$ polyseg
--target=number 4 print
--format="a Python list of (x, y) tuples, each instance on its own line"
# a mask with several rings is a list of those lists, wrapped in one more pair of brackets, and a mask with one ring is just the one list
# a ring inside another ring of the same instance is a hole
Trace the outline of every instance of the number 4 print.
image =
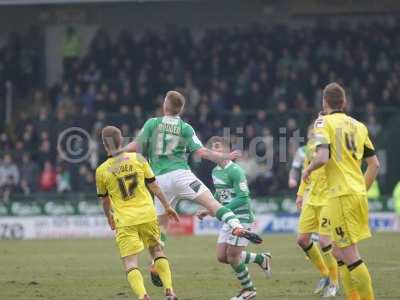
[(353, 153), (352, 154), (352, 155), (354, 159), (357, 159), (356, 155), (357, 151), (355, 139), (355, 137), (354, 133), (345, 133), (345, 138), (346, 148)]
[(342, 228), (343, 227), (336, 227), (335, 230), (337, 235), (338, 235), (342, 238), (344, 238), (345, 233), (344, 232)]

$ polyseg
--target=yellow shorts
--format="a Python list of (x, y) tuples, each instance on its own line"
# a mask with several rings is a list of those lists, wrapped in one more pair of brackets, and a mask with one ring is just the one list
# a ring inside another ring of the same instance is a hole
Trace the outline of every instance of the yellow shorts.
[(151, 222), (135, 225), (117, 228), (116, 235), (116, 241), (122, 258), (131, 255), (137, 254), (146, 248), (155, 246), (160, 243), (160, 231), (159, 226), (157, 220)]
[(331, 236), (330, 220), (328, 211), (327, 206), (322, 206), (310, 205), (306, 203), (302, 208), (301, 213), (299, 218), (298, 231), (300, 233), (318, 233), (322, 235), (326, 235)]
[(368, 201), (367, 196), (361, 195), (346, 195), (329, 199), (328, 203), (328, 207), (331, 219), (332, 236), (333, 240), (338, 247), (341, 248), (347, 247), (371, 236), (371, 233), (369, 228), (368, 209)]

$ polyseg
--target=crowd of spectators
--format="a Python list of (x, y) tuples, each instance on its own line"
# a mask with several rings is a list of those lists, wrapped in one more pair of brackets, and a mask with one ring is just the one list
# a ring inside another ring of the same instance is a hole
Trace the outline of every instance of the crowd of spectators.
[[(241, 164), (248, 170), (250, 180), (256, 194), (275, 193), (286, 189), (288, 165), (295, 150), (289, 143), (286, 159), (278, 155), (273, 155), (274, 164), (270, 165), (271, 159), (257, 159), (253, 153), (262, 155), (274, 146), (276, 153), (279, 138), (285, 134), (289, 138), (297, 128), (303, 130), (320, 109), (322, 87), (330, 81), (338, 81), (346, 86), (352, 112), (367, 123), (373, 138), (378, 137), (384, 121), (376, 112), (376, 107), (391, 107), (400, 105), (400, 36), (400, 23), (387, 23), (351, 26), (344, 24), (336, 26), (318, 26), (294, 29), (283, 26), (252, 25), (244, 27), (218, 28), (194, 34), (190, 30), (170, 26), (161, 32), (149, 31), (137, 36), (125, 29), (113, 40), (106, 29), (99, 29), (90, 44), (85, 56), (81, 50), (79, 30), (69, 27), (65, 33), (63, 81), (45, 89), (37, 81), (43, 66), (37, 65), (43, 55), (43, 45), (31, 38), (23, 39), (33, 44), (20, 45), (19, 38), (12, 36), (0, 52), (0, 80), (13, 80), (19, 86), (29, 85), (31, 91), (26, 101), (31, 107), (21, 112), (13, 130), (0, 132), (0, 147), (2, 154), (0, 164), (0, 189), (5, 197), (14, 190), (26, 194), (38, 191), (56, 191), (62, 193), (72, 191), (94, 191), (93, 169), (104, 157), (99, 140), (99, 129), (106, 124), (113, 124), (121, 128), (125, 136), (133, 137), (148, 116), (159, 115), (163, 96), (167, 90), (177, 89), (186, 95), (187, 103), (184, 118), (190, 122), (197, 131), (201, 140), (206, 141), (213, 135), (222, 135), (226, 127), (237, 137), (242, 137), (245, 151)], [(71, 126), (80, 126), (93, 136), (92, 154), (87, 161), (79, 164), (70, 164), (64, 161), (57, 151), (57, 138), (62, 131)], [(194, 163), (195, 169), (208, 182), (209, 165)], [(265, 141), (252, 152), (247, 150), (254, 136)], [(33, 57), (29, 68), (25, 65), (26, 57)], [(286, 128), (284, 134), (280, 128)]]

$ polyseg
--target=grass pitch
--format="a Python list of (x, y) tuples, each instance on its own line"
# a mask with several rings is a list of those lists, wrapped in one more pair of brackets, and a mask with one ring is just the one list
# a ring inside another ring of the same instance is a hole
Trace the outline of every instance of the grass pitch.
[[(55, 240), (51, 241), (0, 241), (0, 300), (41, 300), (45, 299), (70, 300), (115, 300), (134, 299), (125, 277), (114, 240)], [(168, 239), (167, 252), (173, 267), (175, 288), (180, 300), (222, 300), (229, 299), (238, 292), (239, 287), (228, 265), (217, 264), (215, 257), (215, 250), (216, 237), (176, 237)], [(319, 277), (301, 252), (295, 245), (295, 237), (291, 235), (267, 235), (262, 246), (250, 246), (252, 250), (269, 250), (273, 255), (273, 278), (265, 279), (258, 267), (253, 265), (250, 268), (258, 293), (257, 299), (297, 299), (306, 300), (319, 299), (311, 293)], [(375, 234), (373, 238), (362, 243), (361, 252), (372, 274), (377, 300), (388, 299), (400, 299), (400, 259), (400, 234)], [(141, 259), (143, 272), (148, 291), (154, 300), (163, 300), (162, 290), (151, 285), (147, 271), (147, 266), (150, 260), (147, 254), (142, 254)]]

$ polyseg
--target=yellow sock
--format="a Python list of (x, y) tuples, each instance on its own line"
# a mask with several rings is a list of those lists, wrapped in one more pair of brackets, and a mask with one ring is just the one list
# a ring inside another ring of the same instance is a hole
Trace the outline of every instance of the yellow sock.
[(326, 265), (329, 271), (329, 275), (331, 283), (334, 283), (336, 286), (338, 283), (338, 269), (337, 262), (332, 253), (332, 247), (330, 244), (329, 246), (322, 248), (323, 257)]
[(360, 296), (360, 300), (374, 300), (374, 293), (373, 291), (371, 278), (369, 272), (365, 264), (361, 259), (349, 266), (348, 267), (353, 283), (353, 284), (357, 290)]
[(339, 261), (338, 266), (340, 277), (345, 295), (348, 300), (360, 300), (360, 297), (352, 282), (350, 273), (347, 267), (343, 262)]
[(167, 289), (172, 289), (172, 277), (168, 259), (164, 257), (159, 257), (154, 260), (154, 265), (155, 269), (159, 275), (163, 284), (163, 286)]
[(147, 294), (144, 284), (143, 278), (139, 270), (135, 268), (134, 269), (128, 270), (127, 273), (127, 278), (130, 285), (134, 293), (139, 299), (143, 299), (146, 294)]
[(320, 251), (318, 247), (315, 246), (313, 242), (312, 242), (310, 246), (306, 249), (304, 249), (304, 250), (312, 263), (316, 266), (320, 273), (321, 277), (328, 277), (329, 275), (329, 271), (323, 259)]

